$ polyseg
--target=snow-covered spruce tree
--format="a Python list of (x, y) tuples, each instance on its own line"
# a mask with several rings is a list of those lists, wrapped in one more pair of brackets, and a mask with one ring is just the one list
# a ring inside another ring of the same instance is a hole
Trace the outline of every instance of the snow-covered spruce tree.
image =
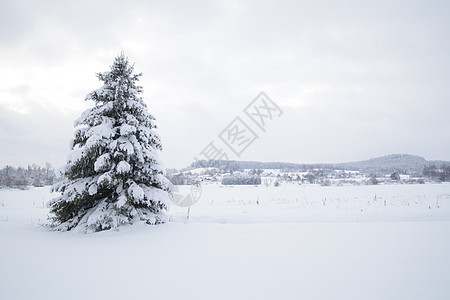
[(57, 230), (65, 231), (76, 228), (84, 232), (90, 232), (116, 228), (123, 224), (130, 224), (138, 220), (144, 221), (149, 224), (158, 224), (167, 221), (165, 213), (169, 204), (169, 181), (165, 178), (163, 168), (158, 158), (158, 150), (162, 149), (160, 139), (155, 130), (154, 117), (148, 113), (146, 105), (140, 95), (143, 91), (141, 86), (136, 85), (141, 74), (133, 74), (133, 67), (122, 53), (116, 58), (109, 72), (96, 74), (103, 83), (103, 87), (88, 94), (86, 100), (95, 100), (95, 106), (85, 111), (75, 122), (76, 131), (68, 161), (64, 171), (66, 180), (54, 186), (54, 191), (61, 192), (60, 196), (50, 201), (52, 226)]

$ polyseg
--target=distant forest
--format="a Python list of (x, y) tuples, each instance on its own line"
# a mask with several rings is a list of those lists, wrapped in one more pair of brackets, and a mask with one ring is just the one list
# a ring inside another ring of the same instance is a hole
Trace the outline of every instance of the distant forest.
[(3, 167), (0, 171), (0, 188), (15, 188), (24, 189), (29, 186), (40, 187), (46, 185), (52, 185), (57, 177), (54, 169), (50, 163), (46, 163), (44, 167), (39, 166), (35, 164), (30, 165), (26, 168), (22, 167), (15, 168), (11, 166), (7, 166)]

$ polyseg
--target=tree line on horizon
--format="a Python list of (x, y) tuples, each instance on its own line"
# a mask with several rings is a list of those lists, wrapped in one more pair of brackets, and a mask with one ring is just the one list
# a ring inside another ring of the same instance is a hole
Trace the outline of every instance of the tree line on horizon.
[[(388, 175), (397, 172), (400, 174), (409, 175), (417, 177), (425, 177), (446, 179), (440, 181), (448, 181), (446, 174), (450, 166), (450, 162), (446, 161), (428, 161), (421, 157), (412, 155), (400, 154), (394, 154), (365, 161), (357, 162), (329, 164), (303, 164), (283, 162), (236, 161), (230, 160), (200, 160), (193, 162), (189, 167), (179, 170), (184, 172), (199, 168), (216, 168), (222, 173), (239, 171), (251, 169), (278, 169), (287, 172), (308, 172), (314, 170), (330, 170), (357, 171), (368, 176), (373, 177)], [(178, 172), (178, 170), (172, 170), (169, 174)]]
[(17, 167), (17, 168), (7, 165), (0, 170), (0, 188), (13, 188), (24, 189), (30, 186), (41, 187), (47, 185), (53, 185), (57, 178), (55, 170), (50, 163), (46, 163), (44, 167), (34, 164), (28, 165), (26, 168), (22, 167)]

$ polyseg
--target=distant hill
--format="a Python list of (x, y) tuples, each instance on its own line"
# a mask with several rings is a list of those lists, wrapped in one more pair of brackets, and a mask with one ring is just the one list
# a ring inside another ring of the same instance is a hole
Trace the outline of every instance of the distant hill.
[(402, 174), (422, 174), (423, 168), (433, 166), (439, 167), (444, 166), (450, 166), (450, 162), (446, 161), (427, 161), (424, 157), (406, 154), (393, 154), (385, 156), (362, 161), (333, 164), (306, 164), (279, 162), (236, 161), (223, 161), (221, 160), (197, 161), (193, 163), (183, 171), (187, 171), (193, 169), (211, 167), (227, 170), (254, 169), (279, 169), (289, 171), (307, 171), (313, 169), (327, 169), (360, 171), (361, 173), (377, 175), (389, 174), (395, 172)]
[(340, 164), (335, 165), (339, 168), (347, 169), (352, 170), (357, 170), (364, 173), (382, 174), (386, 174), (394, 172), (398, 172), (402, 174), (412, 174), (416, 173), (421, 174), (424, 168), (430, 166), (434, 162), (427, 161), (425, 158), (418, 156), (406, 154), (393, 154), (385, 156), (357, 162), (352, 162)]
[(181, 171), (186, 171), (198, 168), (210, 168), (210, 167), (234, 171), (242, 169), (270, 169), (293, 170), (307, 170), (317, 168), (334, 168), (332, 164), (304, 164), (281, 162), (269, 162), (247, 161), (220, 160), (219, 160), (200, 160), (193, 163), (188, 167)]

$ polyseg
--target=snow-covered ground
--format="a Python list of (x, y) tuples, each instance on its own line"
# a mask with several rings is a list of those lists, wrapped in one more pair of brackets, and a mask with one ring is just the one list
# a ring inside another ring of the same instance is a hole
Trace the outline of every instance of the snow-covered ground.
[(187, 208), (171, 207), (172, 223), (155, 226), (140, 225), (122, 228), (119, 232), (104, 232), (86, 235), (71, 233), (52, 232), (39, 224), (45, 223), (48, 211), (44, 204), (52, 197), (48, 188), (34, 188), (26, 191), (0, 190), (0, 299), (346, 299), (450, 299), (450, 184), (360, 186), (338, 187), (303, 186), (284, 184), (279, 187), (251, 186), (224, 187), (214, 184), (203, 187), (201, 200), (190, 209), (190, 219), (186, 220)]

